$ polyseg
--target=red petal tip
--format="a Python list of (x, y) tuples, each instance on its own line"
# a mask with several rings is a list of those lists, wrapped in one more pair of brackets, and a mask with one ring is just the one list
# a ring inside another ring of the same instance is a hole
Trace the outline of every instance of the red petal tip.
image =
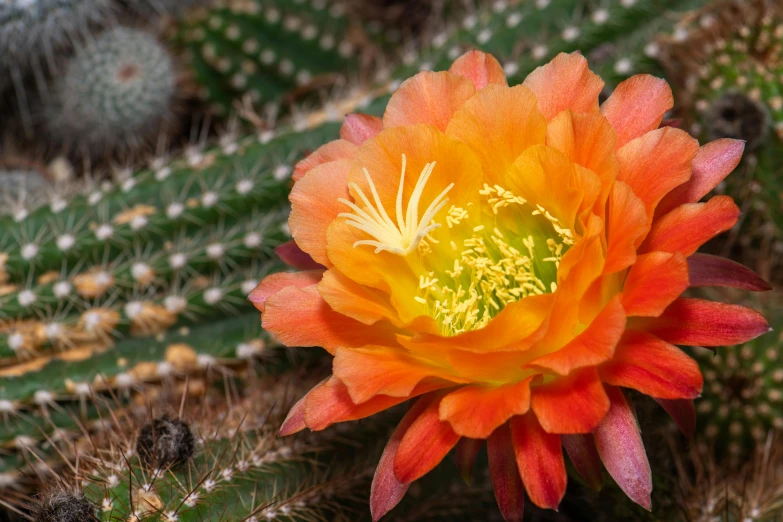
[(287, 436), (301, 431), (307, 427), (305, 420), (305, 398), (301, 398), (290, 410), (279, 431), (279, 436)]

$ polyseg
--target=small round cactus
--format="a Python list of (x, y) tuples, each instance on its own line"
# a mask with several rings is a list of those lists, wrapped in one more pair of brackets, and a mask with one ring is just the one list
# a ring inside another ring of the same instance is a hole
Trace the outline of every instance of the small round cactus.
[(22, 110), (27, 111), (27, 96), (25, 92), (24, 79), (31, 70), (38, 81), (55, 62), (56, 53), (62, 49), (67, 48), (86, 35), (90, 35), (93, 29), (104, 25), (114, 19), (114, 3), (110, 0), (1, 0), (0, 5), (0, 91), (13, 86), (16, 90)]
[(165, 416), (153, 420), (144, 425), (139, 433), (136, 446), (136, 450), (143, 462), (150, 467), (166, 467), (175, 466), (188, 460), (193, 456), (195, 449), (195, 438), (187, 423), (179, 419), (173, 419)]
[(35, 522), (87, 522), (98, 521), (95, 508), (90, 501), (87, 500), (83, 494), (67, 490), (56, 489), (52, 491), (45, 493), (38, 498), (33, 508), (33, 515), (31, 519)]
[(78, 152), (94, 157), (108, 153), (137, 149), (151, 141), (170, 124), (178, 91), (178, 76), (174, 61), (169, 53), (154, 36), (146, 32), (124, 27), (117, 27), (107, 31), (76, 53), (68, 64), (64, 74), (55, 86), (55, 96), (44, 114), (44, 124), (53, 138), (68, 149), (81, 148)]

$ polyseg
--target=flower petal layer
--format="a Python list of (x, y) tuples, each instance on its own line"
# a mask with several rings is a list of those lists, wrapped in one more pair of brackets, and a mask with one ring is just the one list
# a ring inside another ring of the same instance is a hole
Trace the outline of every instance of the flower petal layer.
[(275, 252), (281, 260), (289, 266), (302, 270), (311, 270), (324, 268), (324, 266), (314, 261), (310, 255), (306, 253), (298, 246), (294, 240), (291, 240), (274, 248)]
[(326, 242), (327, 227), (346, 208), (337, 199), (347, 197), (348, 193), (346, 185), (351, 165), (350, 160), (339, 160), (319, 165), (309, 171), (308, 175), (295, 184), (289, 196), (292, 206), (289, 221), (290, 231), (298, 246), (320, 264), (328, 267), (332, 265), (327, 255)]
[(644, 202), (648, 220), (652, 221), (655, 208), (662, 198), (674, 188), (688, 181), (691, 175), (691, 164), (699, 149), (698, 142), (683, 130), (669, 127), (651, 131), (621, 147), (617, 152), (617, 160), (619, 164), (619, 171), (617, 179), (628, 184), (639, 198)]
[(414, 125), (422, 123), (431, 124), (444, 132), (452, 117), (462, 104), (470, 98), (476, 91), (472, 81), (464, 77), (448, 72), (435, 72), (423, 71), (404, 82), (391, 97), (383, 117), (384, 128), (388, 128)]
[(560, 53), (550, 62), (537, 68), (525, 79), (524, 84), (537, 96), (539, 111), (548, 119), (552, 119), (560, 112), (569, 109), (575, 112), (598, 112), (598, 97), (604, 85), (603, 80), (589, 70), (587, 61), (581, 54), (575, 53), (568, 54)]
[(615, 182), (609, 196), (607, 216), (608, 242), (604, 274), (610, 274), (625, 269), (636, 261), (637, 249), (642, 242), (649, 229), (644, 203), (641, 199), (636, 196), (630, 186), (622, 182)]
[(265, 304), (268, 298), (285, 288), (291, 286), (301, 289), (317, 284), (321, 279), (323, 275), (323, 270), (310, 270), (296, 273), (288, 272), (281, 272), (269, 275), (249, 294), (248, 298), (259, 311), (263, 312), (265, 308)]
[(471, 481), (473, 467), (480, 451), (486, 441), (483, 439), (474, 439), (466, 437), (462, 437), (456, 446), (455, 453), (455, 458), (457, 465), (462, 477), (466, 484), (470, 485)]
[(587, 366), (595, 366), (611, 358), (617, 343), (620, 339), (625, 329), (626, 321), (626, 315), (618, 297), (614, 297), (604, 308), (601, 312), (584, 331), (563, 347), (550, 354), (539, 357), (531, 361), (529, 365), (550, 369), (562, 375), (567, 375), (572, 371)]
[(418, 479), (433, 469), (457, 443), (460, 437), (452, 429), (450, 424), (439, 419), (439, 399), (429, 404), (407, 430), (400, 443), (394, 461), (394, 474), (401, 483), (408, 483)]
[(652, 335), (642, 332), (629, 331), (624, 336), (617, 348), (613, 359), (599, 367), (599, 374), (603, 382), (617, 386), (635, 389), (651, 397), (666, 399), (693, 399), (701, 394), (703, 383), (703, 379), (697, 363), (678, 348)]
[(591, 434), (579, 434), (575, 435), (561, 435), (561, 442), (576, 470), (588, 486), (597, 491), (601, 489), (603, 482), (602, 472), (603, 467), (595, 445), (594, 436)]
[(679, 252), (688, 257), (711, 238), (731, 228), (736, 222), (739, 216), (739, 208), (729, 196), (715, 196), (705, 203), (693, 203), (680, 206), (655, 221), (645, 241), (639, 249), (640, 253), (653, 251), (674, 252)]
[(744, 266), (728, 259), (706, 254), (695, 253), (688, 258), (689, 279), (691, 287), (714, 286), (737, 288), (752, 291), (770, 291), (773, 287), (752, 271)]
[(534, 387), (532, 393), (531, 406), (543, 429), (548, 433), (567, 434), (589, 433), (599, 424), (609, 408), (609, 402), (595, 368), (584, 368), (573, 372), (565, 377), (558, 377), (551, 383)]
[(379, 394), (397, 397), (408, 397), (420, 382), (429, 377), (447, 379), (451, 376), (445, 371), (434, 366), (425, 359), (412, 356), (403, 350), (379, 346), (365, 346), (360, 348), (338, 348), (333, 362), (333, 374), (347, 386), (353, 402), (360, 404)]
[(693, 400), (685, 399), (654, 399), (659, 403), (675, 422), (682, 433), (689, 441), (694, 438), (696, 427), (696, 412)]
[(642, 321), (640, 325), (647, 331), (672, 344), (694, 346), (726, 346), (744, 343), (770, 331), (769, 325), (762, 315), (754, 310), (741, 306), (715, 302), (694, 298), (680, 298), (670, 305), (659, 318)]
[(308, 172), (318, 166), (329, 162), (347, 159), (352, 159), (357, 150), (356, 145), (346, 140), (335, 140), (320, 147), (314, 152), (296, 164), (292, 177), (293, 181), (299, 181)]
[(689, 181), (677, 187), (668, 194), (656, 209), (656, 215), (662, 215), (683, 204), (697, 202), (714, 188), (734, 170), (741, 159), (745, 144), (744, 141), (724, 138), (707, 143), (701, 147), (692, 164), (692, 174)]
[(619, 388), (606, 387), (611, 401), (611, 407), (605, 418), (594, 432), (595, 441), (598, 452), (608, 472), (629, 498), (646, 509), (651, 510), (652, 475), (635, 416), (625, 396)]
[(378, 117), (365, 114), (353, 113), (345, 116), (345, 120), (340, 130), (340, 138), (356, 145), (360, 145), (367, 140), (376, 136), (383, 128), (383, 120)]
[(485, 182), (491, 185), (503, 182), (507, 169), (525, 149), (533, 145), (545, 143), (546, 121), (536, 107), (536, 98), (530, 90), (523, 86), (508, 87), (503, 85), (490, 85), (471, 98), (456, 112), (447, 129), (445, 134), (458, 139), (469, 146), (481, 161), (485, 177)]
[(391, 345), (394, 341), (395, 330), (389, 323), (377, 324), (369, 326), (336, 312), (325, 302), (318, 292), (316, 284), (302, 289), (289, 286), (274, 294), (265, 301), (262, 323), (263, 328), (273, 334), (286, 346), (320, 346), (333, 354), (338, 347), (353, 346), (363, 346), (369, 344)]
[(630, 141), (658, 128), (665, 113), (673, 107), (673, 97), (671, 89), (664, 80), (648, 75), (636, 75), (620, 83), (611, 95), (601, 106), (600, 111), (607, 119), (617, 134), (616, 148), (620, 148)]
[(464, 437), (486, 439), (499, 426), (515, 415), (521, 415), (528, 411), (530, 404), (530, 382), (533, 378), (528, 378), (518, 383), (506, 384), (495, 387), (479, 385), (470, 385), (449, 393), (441, 402), (440, 409), (440, 420), (448, 421), (456, 433)]
[(623, 288), (622, 304), (628, 316), (641, 316), (658, 317), (676, 299), (687, 289), (689, 285), (687, 260), (678, 252), (673, 253), (663, 252), (653, 252), (639, 256), (628, 272)]
[(370, 508), (373, 522), (376, 522), (398, 504), (407, 491), (409, 484), (400, 482), (394, 474), (394, 461), (402, 438), (411, 426), (431, 403), (434, 398), (426, 396), (417, 400), (408, 411), (396, 428), (386, 446), (377, 466), (371, 487), (370, 500)]
[(470, 79), (473, 83), (476, 90), (478, 91), (492, 84), (507, 85), (505, 73), (501, 65), (492, 55), (477, 50), (473, 50), (464, 54), (454, 61), (449, 70), (453, 74)]
[(488, 439), (487, 446), (490, 476), (495, 496), (500, 512), (506, 522), (522, 522), (524, 509), (524, 489), (517, 464), (510, 427), (508, 422), (494, 431)]
[(548, 433), (543, 429), (534, 415), (529, 413), (523, 416), (517, 416), (511, 419), (510, 424), (512, 441), (517, 465), (525, 488), (531, 501), (538, 506), (543, 508), (556, 509), (563, 497), (566, 489), (567, 479), (564, 460), (559, 435)]

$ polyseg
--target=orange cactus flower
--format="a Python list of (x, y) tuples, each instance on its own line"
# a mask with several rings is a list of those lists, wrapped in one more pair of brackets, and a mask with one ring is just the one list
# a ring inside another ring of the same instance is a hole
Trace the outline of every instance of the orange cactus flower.
[(427, 474), (456, 446), (458, 464), (467, 472), (485, 439), (497, 502), (506, 520), (521, 520), (524, 492), (535, 505), (556, 509), (567, 487), (563, 448), (585, 481), (599, 486), (602, 464), (631, 499), (649, 509), (652, 481), (634, 413), (621, 388), (632, 388), (657, 400), (688, 434), (695, 428), (693, 401), (703, 389), (698, 364), (675, 345), (721, 346), (744, 342), (770, 330), (761, 314), (740, 306), (680, 296), (688, 287), (714, 285), (761, 291), (770, 287), (751, 271), (726, 259), (695, 253), (701, 245), (737, 222), (739, 207), (726, 195), (699, 201), (739, 163), (744, 143), (726, 138), (702, 146), (686, 132), (660, 123), (674, 102), (667, 82), (644, 74), (625, 80), (599, 108), (598, 96), (604, 84), (580, 54), (562, 54), (529, 75), (522, 85), (510, 86), (494, 57), (475, 51), (460, 57), (447, 72), (422, 72), (403, 83), (390, 99), (383, 118), (349, 114), (338, 139), (321, 147), (296, 167), (289, 224), (294, 240), (278, 249), (282, 258), (302, 271), (271, 274), (249, 296), (262, 312), (263, 327), (288, 346), (319, 346), (333, 355), (333, 374), (294, 405), (280, 432), (287, 434), (365, 417), (415, 398), (385, 449), (372, 484), (370, 509), (376, 521), (399, 502), (411, 482)]

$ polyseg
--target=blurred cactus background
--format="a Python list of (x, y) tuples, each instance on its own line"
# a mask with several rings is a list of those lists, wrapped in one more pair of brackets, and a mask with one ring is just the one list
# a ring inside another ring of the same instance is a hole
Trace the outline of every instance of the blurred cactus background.
[[(353, 111), (381, 115), (392, 90), (421, 69), (442, 70), (467, 49), (479, 48), (497, 56), (513, 84), (560, 52), (580, 51), (607, 82), (606, 94), (629, 75), (649, 73), (666, 78), (674, 88), (676, 104), (670, 120), (704, 141), (727, 136), (747, 141), (743, 163), (717, 190), (735, 197), (743, 212), (736, 227), (706, 247), (753, 268), (777, 289), (753, 300), (776, 331), (747, 344), (698, 355), (705, 377), (704, 397), (696, 401), (698, 427), (689, 444), (656, 405), (636, 404), (656, 480), (652, 514), (629, 502), (607, 476), (601, 493), (572, 480), (559, 513), (527, 510), (526, 521), (623, 520), (769, 522), (783, 520), (783, 336), (783, 97), (783, 3), (773, 0), (0, 0), (0, 520), (47, 522), (126, 521), (369, 521), (368, 490), (381, 448), (401, 410), (297, 437), (278, 439), (277, 431), (290, 406), (329, 371), (329, 359), (315, 351), (285, 349), (261, 330), (258, 314), (245, 297), (266, 274), (285, 269), (276, 251), (289, 240), (287, 196), (297, 162), (319, 146), (338, 137), (342, 118)], [(484, 465), (478, 464), (467, 486), (447, 459), (437, 471), (416, 483), (390, 521), (500, 521)], [(742, 294), (717, 297), (737, 301), (751, 298)]]

